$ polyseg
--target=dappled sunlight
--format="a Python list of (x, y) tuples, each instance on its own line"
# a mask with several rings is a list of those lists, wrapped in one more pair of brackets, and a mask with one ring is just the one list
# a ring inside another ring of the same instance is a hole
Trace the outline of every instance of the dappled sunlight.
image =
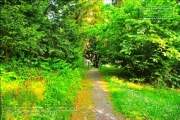
[[(33, 104), (35, 101), (29, 99), (33, 97), (32, 96), (36, 97), (37, 100), (43, 100), (44, 98), (44, 92), (46, 88), (44, 82), (36, 81), (26, 81), (22, 83), (21, 83), (17, 81), (11, 81), (13, 82), (3, 83), (1, 88), (2, 92), (2, 97), (4, 97), (8, 95), (11, 95), (12, 93), (13, 97), (11, 99), (10, 104), (12, 104), (17, 103), (13, 100), (19, 100), (23, 98), (28, 100), (30, 103), (28, 104)], [(22, 106), (28, 106), (25, 101), (25, 103), (21, 103)]]
[[(126, 86), (126, 87), (135, 89), (139, 90), (143, 89), (152, 90), (155, 88), (151, 87), (153, 86), (147, 85), (136, 83), (128, 82), (124, 80), (121, 78), (115, 77), (117, 76), (112, 76), (112, 78), (111, 76), (109, 80), (115, 84), (122, 86)], [(113, 91), (116, 91), (116, 89), (113, 89)], [(119, 87), (118, 89), (120, 89)], [(123, 90), (122, 88), (121, 90)]]
[(8, 92), (11, 92), (16, 89), (20, 86), (20, 83), (17, 81), (7, 82), (9, 83), (5, 82), (2, 81), (1, 86), (2, 95)]
[(106, 65), (101, 65), (109, 68), (112, 67), (108, 64), (104, 64)]
[(0, 67), (0, 86), (2, 111), (1, 116), (2, 120), (96, 120), (145, 120), (149, 119), (156, 120), (180, 120), (180, 50), (180, 31), (179, 27), (180, 9), (180, 2), (177, 0), (2, 0), (1, 5), (1, 14)]
[(115, 83), (122, 84), (124, 83), (124, 81), (115, 76), (112, 76), (110, 79), (111, 81)]
[[(107, 82), (108, 86), (112, 99), (114, 107), (121, 113), (125, 116), (126, 120), (130, 120), (133, 119), (137, 120), (154, 119), (164, 120), (165, 119), (179, 119), (179, 107), (180, 109), (179, 102), (179, 94), (178, 90), (174, 89), (168, 89), (156, 88), (149, 84), (145, 83), (136, 83), (130, 82), (130, 80), (129, 79), (115, 76), (115, 74), (108, 74), (110, 68), (106, 69), (107, 68), (103, 68), (101, 72), (104, 76)], [(171, 114), (166, 114), (169, 113)]]
[(129, 111), (130, 114), (132, 114), (132, 116), (139, 116), (139, 112), (137, 111)]
[(150, 91), (153, 91), (154, 89), (152, 86), (148, 85), (147, 85), (143, 88), (148, 90)]
[(127, 87), (135, 89), (140, 90), (144, 87), (139, 84), (136, 84), (129, 82), (125, 84), (127, 85)]
[(43, 82), (37, 81), (30, 83), (29, 87), (37, 97), (39, 101), (40, 100), (43, 100), (44, 98), (44, 92), (46, 88), (44, 82), (43, 80)]
[[(38, 109), (39, 108), (38, 106), (36, 110), (34, 107), (36, 106), (37, 102), (42, 101), (44, 98), (44, 92), (46, 88), (44, 81), (40, 81), (42, 82), (35, 80), (33, 82), (33, 80), (21, 82), (16, 80), (17, 81), (11, 81), (6, 83), (2, 82), (3, 83), (1, 88), (2, 92), (2, 96), (0, 96), (4, 99), (7, 99), (9, 95), (10, 96), (12, 96), (7, 100), (10, 102), (6, 103), (7, 102), (3, 103), (8, 105), (3, 108), (6, 109), (5, 118), (9, 120), (17, 120), (21, 118), (18, 118), (23, 116), (23, 119), (28, 119), (32, 117), (39, 112)], [(16, 113), (19, 117), (17, 118), (17, 116), (15, 115)], [(12, 106), (16, 106), (17, 107), (12, 107)]]
[(122, 91), (120, 92), (126, 91), (126, 89), (118, 87), (116, 88), (110, 88), (112, 92), (117, 92)]
[[(172, 118), (172, 116), (167, 116), (169, 115), (165, 114), (170, 112), (175, 118), (179, 118), (178, 114), (179, 104), (178, 106), (179, 101), (178, 92), (162, 89), (156, 89), (149, 85), (145, 84), (137, 84), (130, 82), (128, 82), (120, 78), (113, 76), (106, 76), (106, 78), (112, 98), (114, 106), (114, 107), (118, 109), (118, 111), (122, 113), (127, 117), (138, 120), (143, 120), (147, 118), (158, 119), (163, 119), (160, 117), (167, 118)], [(161, 116), (158, 115), (161, 114)]]
[(107, 83), (104, 81), (98, 81), (96, 82), (98, 86), (97, 87), (101, 89), (102, 89), (102, 90), (107, 92), (108, 91), (107, 88)]

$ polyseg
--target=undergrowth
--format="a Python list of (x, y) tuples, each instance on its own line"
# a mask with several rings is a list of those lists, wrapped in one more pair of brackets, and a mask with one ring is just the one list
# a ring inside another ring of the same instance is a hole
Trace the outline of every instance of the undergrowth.
[(78, 68), (72, 69), (69, 64), (62, 61), (58, 61), (60, 62), (55, 63), (50, 66), (49, 63), (43, 63), (38, 67), (30, 67), (25, 65), (21, 67), (17, 65), (12, 66), (8, 64), (2, 64), (0, 70), (1, 68), (1, 88), (2, 110), (2, 116), (1, 116), (3, 120), (10, 119), (14, 119), (39, 120), (43, 119), (44, 120), (51, 120), (49, 119), (59, 120), (61, 119), (66, 120), (70, 119), (70, 114), (77, 109), (73, 105), (74, 100), (77, 96), (77, 90), (79, 89), (83, 74), (83, 70)]

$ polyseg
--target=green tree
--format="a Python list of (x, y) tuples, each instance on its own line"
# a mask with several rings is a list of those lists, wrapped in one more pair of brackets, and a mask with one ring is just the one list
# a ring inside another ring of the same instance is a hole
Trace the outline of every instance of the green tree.
[[(179, 87), (179, 77), (178, 72), (180, 56), (179, 45), (180, 45), (179, 40), (179, 7), (175, 1), (171, 2), (161, 0), (155, 1), (135, 1), (125, 0), (120, 8), (109, 5), (104, 6), (103, 10), (106, 14), (104, 19), (107, 19), (108, 22), (100, 24), (105, 27), (102, 27), (101, 32), (101, 37), (102, 39), (99, 46), (101, 52), (104, 59), (104, 63), (109, 63), (113, 64), (117, 66), (122, 66), (125, 71), (129, 72), (132, 78), (131, 80), (135, 82), (149, 82), (154, 83), (159, 85), (163, 84), (167, 84), (171, 87), (174, 86)], [(160, 10), (158, 11), (155, 15), (155, 10)], [(145, 16), (147, 12), (149, 16)]]

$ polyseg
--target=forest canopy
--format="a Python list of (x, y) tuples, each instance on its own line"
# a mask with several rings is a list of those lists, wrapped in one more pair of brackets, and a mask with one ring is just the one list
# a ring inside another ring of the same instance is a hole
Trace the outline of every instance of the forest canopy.
[(180, 6), (177, 0), (158, 0), (154, 1), (150, 0), (113, 0), (113, 4), (105, 4), (101, 1), (91, 0), (93, 1), (81, 0), (45, 0), (41, 1), (37, 0), (32, 0), (28, 1), (24, 0), (3, 0), (1, 3), (1, 16), (0, 20), (1, 26), (0, 57), (1, 63), (8, 64), (14, 62), (20, 65), (25, 65), (37, 67), (44, 65), (47, 61), (48, 65), (62, 60), (70, 64), (72, 68), (82, 67), (84, 62), (84, 58), (89, 59), (94, 62), (94, 66), (97, 67), (104, 64), (110, 64), (118, 67), (122, 67), (132, 82), (141, 82), (164, 85), (168, 85), (170, 87), (180, 87)]

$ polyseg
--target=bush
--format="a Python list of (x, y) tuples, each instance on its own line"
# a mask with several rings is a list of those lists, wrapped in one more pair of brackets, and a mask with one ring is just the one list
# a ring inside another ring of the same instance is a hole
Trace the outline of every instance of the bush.
[[(2, 112), (3, 112), (2, 117), (4, 119), (61, 119), (70, 119), (69, 117), (72, 112), (74, 108), (73, 103), (77, 95), (77, 90), (79, 89), (81, 81), (83, 74), (83, 70), (78, 68), (74, 69), (70, 67), (71, 65), (63, 61), (59, 61), (54, 63), (45, 62), (41, 63), (40, 68), (23, 66), (15, 69), (12, 66), (9, 70), (9, 65), (5, 64), (1, 65), (2, 87), (1, 86), (2, 100), (2, 105), (3, 103)], [(7, 117), (8, 112), (11, 113), (11, 116)], [(66, 109), (70, 109), (67, 112)], [(47, 113), (51, 111), (51, 114)]]

